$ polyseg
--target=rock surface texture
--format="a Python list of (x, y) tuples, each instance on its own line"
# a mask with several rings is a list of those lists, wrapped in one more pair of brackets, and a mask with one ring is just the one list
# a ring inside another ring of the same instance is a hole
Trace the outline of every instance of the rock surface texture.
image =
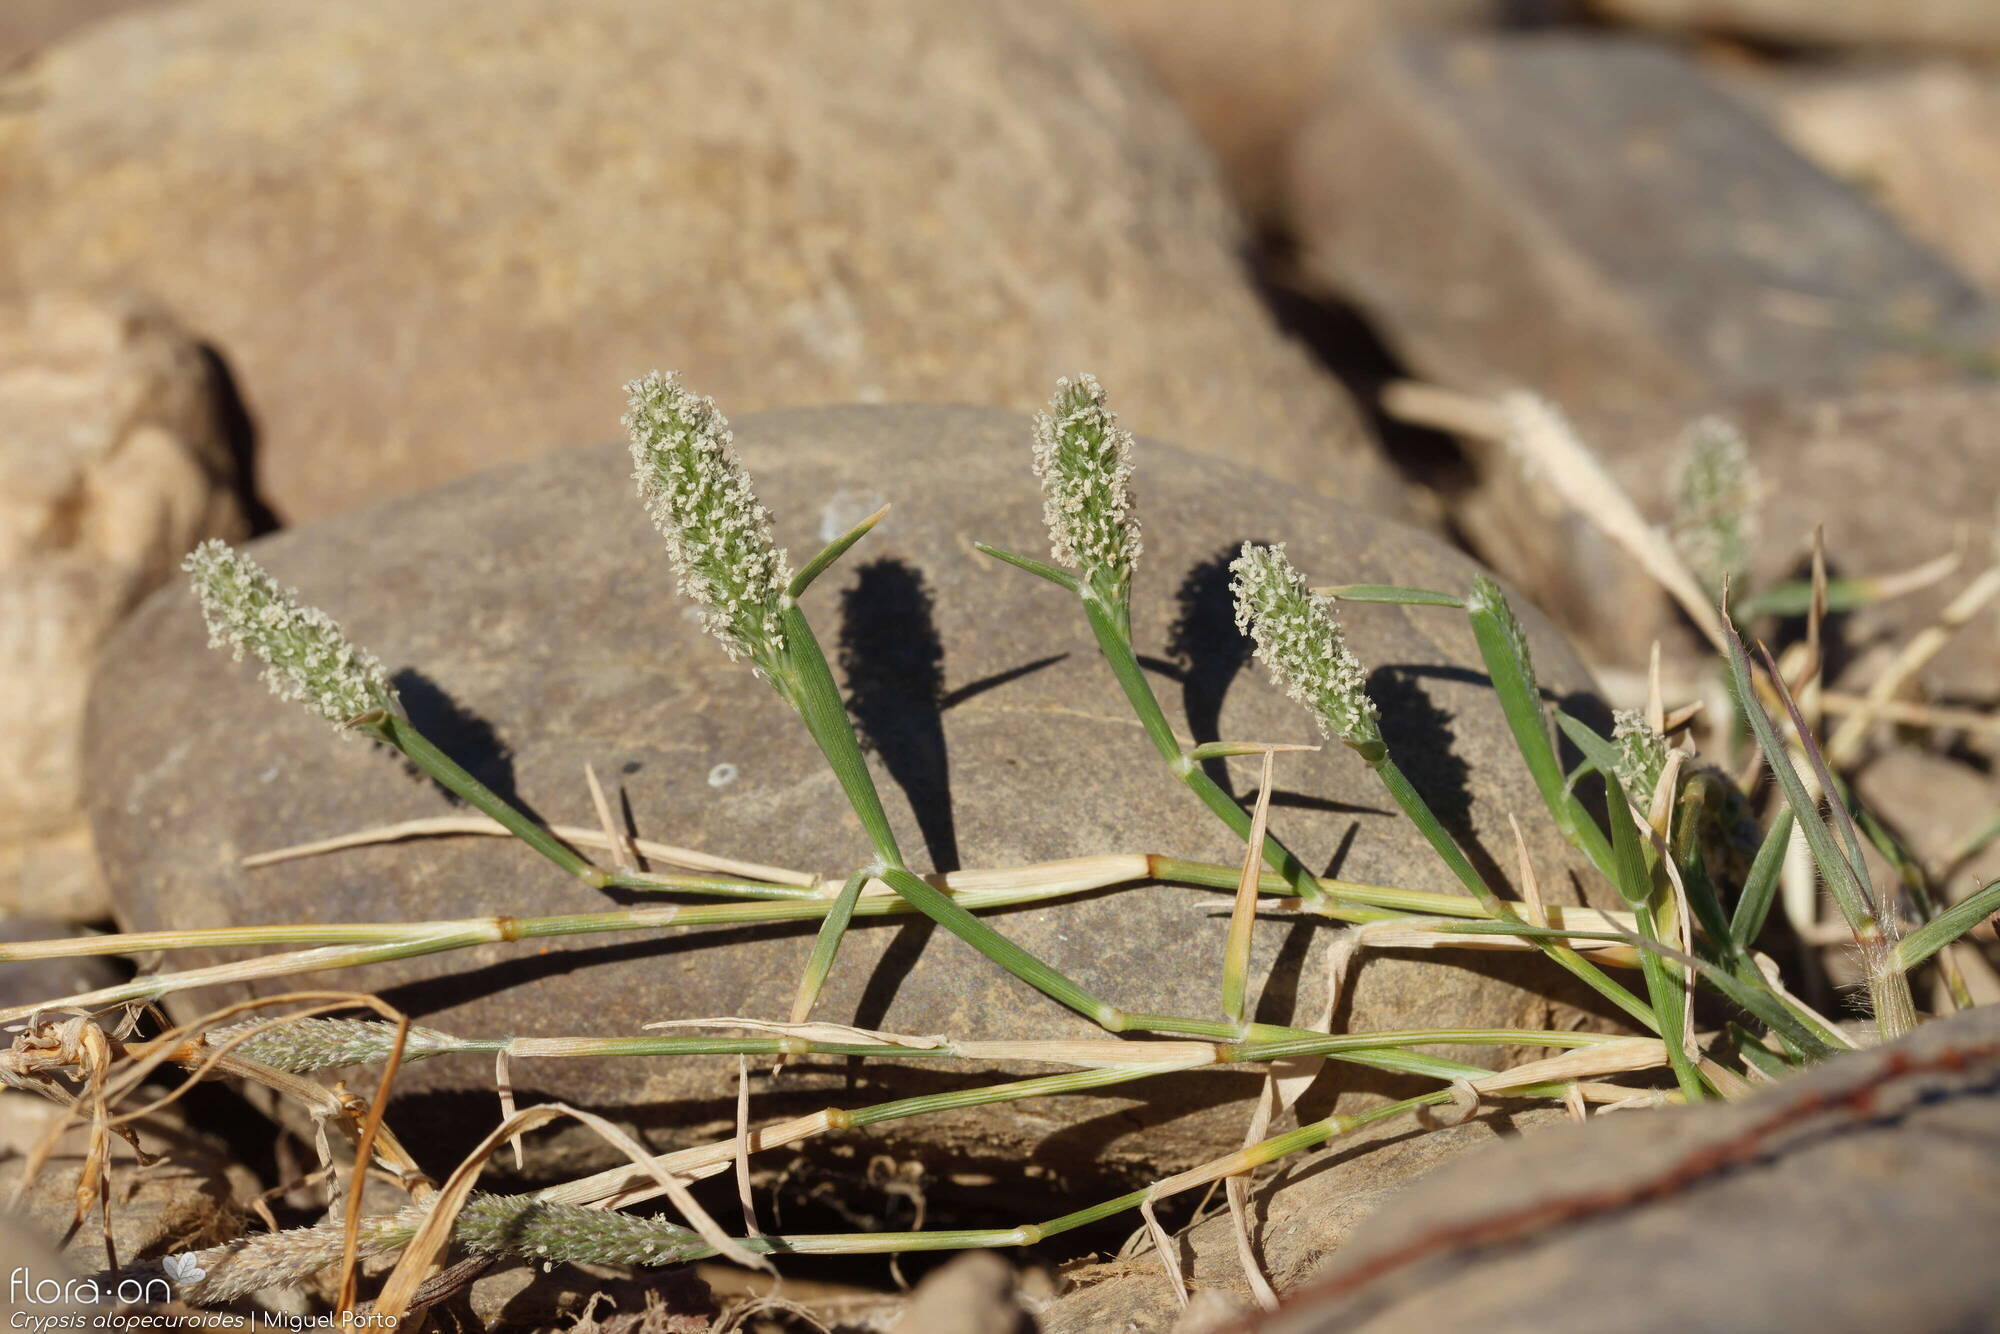
[(205, 537), (246, 532), (234, 485), (237, 476), (209, 368), (197, 346), (163, 314), (135, 301), (46, 296), (0, 304), (0, 908), (83, 921), (104, 914), (104, 902), (79, 808), (83, 774), (80, 729), (89, 676), (100, 643), (121, 615), (166, 578), (184, 552)]
[[(262, 540), (254, 553), (398, 670), (409, 715), (442, 747), (555, 823), (591, 823), (583, 764), (622, 786), (641, 836), (840, 876), (866, 858), (866, 842), (797, 717), (699, 629), (632, 491), (625, 450), (609, 445), (549, 457)], [(1079, 607), (1058, 589), (975, 554), (973, 540), (1045, 553), (1026, 419), (982, 408), (863, 407), (759, 414), (738, 423), (737, 443), (796, 560), (888, 500), (891, 516), (804, 598), (862, 730), (893, 822), (915, 866), (994, 867), (1111, 851), (1156, 851), (1237, 863), (1241, 848), (1154, 755), (1093, 647)], [(130, 620), (93, 696), (94, 823), (121, 917), (130, 928), (294, 921), (391, 921), (584, 911), (611, 904), (510, 842), (482, 839), (401, 843), (245, 871), (243, 855), (446, 810), (443, 798), (370, 747), (269, 696), (247, 667), (205, 650), (200, 615), (185, 591), (165, 590)], [(1282, 540), (1313, 579), (1465, 588), (1477, 567), (1432, 539), (1243, 470), (1141, 440), (1135, 482), (1145, 541), (1133, 625), (1165, 705), (1197, 738), (1310, 739), (1312, 723), (1253, 668), (1232, 623), (1224, 564), (1245, 539)], [(367, 985), (432, 1026), (463, 1034), (631, 1034), (653, 1019), (787, 1013), (813, 929), (796, 925), (645, 937), (578, 937), (439, 956), (321, 982)], [(1512, 866), (1506, 814), (1521, 816), (1545, 886), (1565, 886), (1575, 862), (1545, 820), (1484, 679), (1464, 620), (1436, 610), (1364, 607), (1349, 617), (1351, 648), (1370, 669), (1386, 732), (1421, 790), (1495, 862)], [(1157, 1079), (1141, 1091), (886, 1123), (880, 1140), (1012, 1157), (1012, 1169), (1148, 1171), (1236, 1147), (1255, 1075), (1222, 1073)], [(1159, 886), (998, 915), (997, 926), (1119, 1005), (1162, 1013), (1213, 1013), (1225, 926), (1221, 895)], [(818, 1016), (906, 1032), (1043, 1038), (1092, 1030), (943, 933), (908, 919), (858, 920), (833, 970)], [(1445, 890), (1456, 884), (1353, 757), (1336, 748), (1285, 763), (1273, 825), (1309, 863), (1351, 879)], [(515, 1062), (516, 1087), (626, 1114), (665, 1142), (733, 1127), (734, 1059)], [(1544, 996), (1452, 958), (1368, 959), (1336, 1020), (1351, 1029), (1542, 1023)], [(808, 1063), (754, 1089), (758, 1117), (992, 1080), (939, 1065)], [(1267, 1021), (1313, 1016), (1322, 996), (1326, 927), (1270, 918), (1257, 931), (1255, 1009)], [(443, 1059), (404, 1068), (401, 1131), (489, 1124), (495, 1112), (489, 1063)], [(1575, 658), (1532, 609), (1524, 609), (1545, 687), (1562, 697), (1588, 689)], [(1550, 970), (1520, 958), (1492, 968), (1546, 986)], [(1380, 1087), (1359, 1071), (1338, 1077), (1342, 1091)], [(1232, 774), (1246, 800), (1255, 770)]]
[(2000, 188), (2000, 74), (1979, 65), (1934, 61), (1879, 68), (1868, 66), (1794, 72), (1782, 69), (1745, 72), (1733, 85), (1769, 110), (1780, 130), (1808, 156), (1875, 199), (1910, 232), (1945, 255), (1992, 297), (2000, 296), (2000, 215), (1991, 204)]
[(425, 6), (390, 0), (215, 0), (143, 12), (94, 27), (30, 67), (0, 117), (0, 290), (22, 281), (126, 282), (157, 292), (227, 353), (261, 434), (263, 482), (280, 517), (300, 521), (596, 436), (605, 428), (602, 387), (659, 362), (741, 410), (831, 402), (970, 401), (1028, 410), (1056, 375), (1085, 363), (1130, 395), (1132, 423), (1222, 455), (1244, 456), (1323, 491), (1389, 507), (1396, 492), (1337, 385), (1273, 325), (1241, 269), (1243, 229), (1195, 135), (1128, 54), (1057, 3), (802, 6), (771, 0), (717, 6), (637, 0)]
[(0, 12), (0, 74), (81, 27), (132, 8), (155, 3), (160, 0), (11, 0)]
[(2000, 12), (1987, 0), (1843, 0), (1833, 5), (1817, 0), (1598, 0), (1598, 8), (1622, 19), (1664, 27), (1729, 32), (1785, 42), (1865, 46), (1898, 45), (1976, 53), (2000, 51)]
[(1463, 388), (1531, 387), (1569, 404), (1603, 406), (1799, 386), (1877, 386), (1950, 378), (1959, 366), (1938, 344), (1991, 344), (1996, 325), (1977, 291), (1941, 259), (1910, 240), (1892, 221), (1788, 146), (1757, 114), (1718, 91), (1690, 60), (1642, 40), (1568, 36), (1405, 38), (1343, 68), (1295, 154), (1292, 211), (1304, 262), (1312, 274), (1360, 303), (1417, 372)]
[[(1490, 1244), (1441, 1247), (1338, 1299), (1309, 1284), (1286, 1312), (1259, 1327), (1276, 1332), (1474, 1327), (1498, 1331), (1542, 1329), (1616, 1309), (1620, 1328), (1647, 1331), (1730, 1328), (1839, 1334), (1891, 1328), (1923, 1332), (1990, 1328), (2000, 1289), (1987, 1241), (2000, 1224), (2000, 1122), (1992, 1107), (2000, 1066), (2000, 1008), (1985, 1007), (1927, 1025), (1890, 1048), (1849, 1055), (1734, 1105), (1616, 1117), (1556, 1131), (1462, 1160), (1420, 1183), (1358, 1229), (1322, 1278), (1326, 1284), (1445, 1230), (1541, 1204), (1570, 1214), (1497, 1231)], [(1657, 1197), (1620, 1207), (1619, 1196), (1668, 1181)], [(1711, 1154), (1724, 1156), (1717, 1170), (1689, 1169)], [(1867, 1263), (1840, 1263), (1837, 1258), (1865, 1246)], [(1900, 1061), (1911, 1069), (1884, 1077)]]
[(1241, 11), (1202, 0), (1082, 0), (1081, 8), (1105, 28), (1130, 44), (1187, 116), (1215, 154), (1241, 203), (1256, 217), (1273, 217), (1281, 210), (1285, 167), (1294, 136), (1310, 121), (1330, 73), (1385, 31), (1408, 25), (1476, 24), (1499, 8), (1488, 0), (1265, 0), (1249, 23)]

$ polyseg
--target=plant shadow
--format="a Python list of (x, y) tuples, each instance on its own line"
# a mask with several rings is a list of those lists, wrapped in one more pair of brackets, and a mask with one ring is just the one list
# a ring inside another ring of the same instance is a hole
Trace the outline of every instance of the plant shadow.
[[(390, 677), (405, 715), (421, 734), (501, 798), (539, 822), (542, 818), (517, 790), (513, 751), (488, 719), (458, 701), (443, 686), (419, 669), (405, 667)], [(406, 760), (402, 768), (412, 777), (428, 783), (454, 807), (463, 807), (464, 801)]]
[(864, 748), (874, 753), (905, 795), (934, 870), (957, 870), (960, 860), (950, 790), (950, 764), (942, 723), (945, 693), (944, 651), (934, 618), (934, 599), (922, 572), (903, 560), (885, 557), (859, 566), (854, 582), (841, 593), (837, 657), (847, 690), (846, 704)]

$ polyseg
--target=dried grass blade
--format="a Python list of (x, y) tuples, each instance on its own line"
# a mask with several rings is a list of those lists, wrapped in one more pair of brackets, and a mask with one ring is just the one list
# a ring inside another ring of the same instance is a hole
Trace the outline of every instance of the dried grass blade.
[[(505, 828), (482, 814), (424, 818), (375, 826), (348, 834), (293, 845), (246, 856), (239, 864), (251, 868), (360, 847), (420, 838), (469, 835), (484, 836), (511, 836)], [(688, 870), (710, 871), (773, 884), (809, 888), (818, 883), (816, 877), (804, 872), (725, 857), (637, 838), (630, 843), (642, 856)], [(616, 852), (616, 843), (602, 830), (572, 825), (550, 825), (549, 831), (565, 842)]]
[(1139, 1208), (1163, 1269), (1180, 1307), (1186, 1308), (1189, 1299), (1174, 1239), (1161, 1224), (1153, 1208), (1154, 1194), (1150, 1192), (1141, 1202)]

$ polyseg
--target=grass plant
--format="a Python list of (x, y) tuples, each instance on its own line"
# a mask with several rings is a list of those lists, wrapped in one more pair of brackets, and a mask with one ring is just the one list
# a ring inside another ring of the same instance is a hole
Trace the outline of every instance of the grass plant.
[[(377, 1314), (406, 1310), (424, 1270), (447, 1243), (469, 1253), (657, 1266), (718, 1254), (744, 1258), (1028, 1245), (1199, 1188), (1250, 1174), (1380, 1120), (1485, 1097), (1542, 1098), (1571, 1105), (1729, 1099), (1751, 1084), (1921, 1021), (1908, 978), (2000, 908), (2000, 883), (1949, 906), (1914, 872), (1877, 886), (1861, 844), (1890, 839), (1846, 788), (1775, 659), (1749, 649), (1720, 598), (1747, 566), (1756, 490), (1738, 437), (1712, 424), (1696, 431), (1678, 543), (1628, 532), (1630, 544), (1722, 647), (1741, 729), (1782, 796), (1755, 832), (1754, 854), (1731, 860), (1717, 840), (1748, 818), (1757, 791), (1704, 762), (1685, 735), (1670, 737), (1661, 700), (1604, 735), (1546, 704), (1522, 626), (1499, 583), (1483, 575), (1459, 591), (1348, 584), (1317, 590), (1281, 547), (1245, 544), (1230, 570), (1238, 622), (1260, 661), (1334, 749), (1240, 741), (1184, 746), (1141, 669), (1131, 616), (1141, 559), (1133, 443), (1092, 377), (1060, 381), (1026, 451), (1043, 489), (1051, 559), (979, 548), (1073, 597), (1112, 679), (1169, 771), (1246, 844), (1241, 866), (1196, 862), (1160, 853), (1101, 853), (1039, 865), (920, 874), (905, 861), (801, 596), (881, 521), (876, 513), (793, 571), (714, 404), (657, 372), (628, 385), (627, 426), (639, 498), (662, 532), (681, 587), (724, 652), (765, 681), (808, 730), (869, 842), (868, 857), (833, 877), (742, 861), (720, 852), (643, 845), (685, 874), (598, 866), (581, 847), (633, 859), (618, 831), (544, 827), (485, 786), (409, 724), (377, 659), (238, 551), (211, 541), (186, 561), (215, 644), (258, 657), (276, 693), (401, 753), (479, 813), (365, 833), (291, 854), (326, 853), (367, 840), (502, 831), (586, 885), (656, 892), (662, 902), (590, 912), (411, 922), (230, 926), (0, 945), (0, 962), (82, 955), (285, 948), (0, 1011), (19, 1033), (0, 1073), (108, 1123), (113, 1073), (176, 1064), (299, 1092), (301, 1075), (354, 1065), (385, 1066), (385, 1083), (363, 1113), (362, 1156), (396, 1142), (383, 1126), (389, 1076), (417, 1060), (739, 1057), (1047, 1064), (1050, 1073), (801, 1116), (668, 1154), (648, 1154), (584, 1112), (564, 1108), (626, 1148), (632, 1165), (519, 1196), (474, 1191), (484, 1153), (553, 1111), (510, 1113), (441, 1191), (401, 1156), (393, 1164), (411, 1202), (399, 1213), (255, 1235), (198, 1253), (188, 1301), (225, 1301), (369, 1254), (404, 1253)], [(727, 1235), (682, 1188), (782, 1146), (957, 1109), (1144, 1083), (1162, 1074), (1228, 1064), (1272, 1071), (1299, 1060), (1352, 1062), (1433, 1082), (1422, 1095), (1269, 1133), (1270, 1105), (1253, 1118), (1244, 1149), (1046, 1221), (893, 1232)], [(216, 986), (571, 935), (789, 921), (819, 922), (787, 1016), (685, 1016), (648, 1033), (455, 1035), (388, 1013), (371, 1021), (311, 1011), (135, 1038), (119, 1012)], [(1483, 876), (1393, 757), (1336, 613), (1364, 616), (1384, 603), (1467, 620), (1504, 720), (1548, 819), (1624, 905), (1620, 912), (1543, 904), (1525, 855), (1518, 899)], [(1249, 924), (1258, 913), (1290, 913), (1346, 924), (1337, 959), (1368, 946), (1532, 951), (1591, 986), (1631, 1023), (1628, 1034), (1447, 1027), (1344, 1033), (1250, 1021)], [(919, 913), (1106, 1034), (1103, 1038), (995, 1041), (969, 1035), (891, 1034), (812, 1020), (816, 1001), (856, 917)], [(1151, 882), (1235, 892), (1212, 1014), (1136, 1014), (1011, 940), (1003, 910)], [(1314, 876), (1271, 829), (1270, 791), (1278, 763), (1362, 763), (1464, 892), (1428, 892)], [(1862, 959), (1870, 1032), (1807, 1008), (1760, 952), (1792, 830), (1799, 831)], [(1552, 409), (1523, 401), (1508, 411), (1542, 456), (1573, 460), (1582, 451)], [(1229, 754), (1261, 758), (1259, 800), (1248, 809), (1209, 778), (1202, 762)], [(1553, 1051), (1510, 1071), (1464, 1063), (1424, 1049), (1468, 1045)], [(1583, 492), (1628, 527), (1631, 510), (1595, 469)], [(664, 1192), (684, 1215), (678, 1223), (621, 1212)], [(1715, 1032), (1695, 1027), (1697, 991), (1729, 1016)], [(1792, 592), (1767, 589), (1764, 606), (1785, 609)]]

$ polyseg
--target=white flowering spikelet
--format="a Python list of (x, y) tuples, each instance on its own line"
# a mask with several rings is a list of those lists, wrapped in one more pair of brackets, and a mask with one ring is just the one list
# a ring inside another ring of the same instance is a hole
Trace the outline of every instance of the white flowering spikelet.
[(1629, 799), (1643, 806), (1650, 801), (1664, 770), (1669, 750), (1667, 738), (1649, 725), (1642, 713), (1631, 710), (1614, 710), (1613, 742), (1618, 751), (1617, 776)]
[(202, 543), (185, 558), (182, 567), (190, 576), (208, 627), (210, 648), (230, 646), (237, 661), (248, 651), (264, 663), (263, 678), (281, 700), (300, 701), (340, 728), (362, 714), (391, 707), (395, 696), (379, 659), (347, 640), (336, 623), (322, 611), (299, 604), (296, 591), (280, 585), (254, 561), (217, 538)]
[[(293, 1073), (305, 1073), (349, 1065), (385, 1062), (395, 1049), (396, 1025), (387, 1022), (308, 1017), (271, 1025), (268, 1020), (255, 1019), (210, 1030), (205, 1037), (210, 1049), (222, 1047), (252, 1029), (263, 1028), (230, 1048), (235, 1055)], [(451, 1037), (438, 1031), (413, 1024), (406, 1033), (401, 1060), (408, 1062), (457, 1049)]]
[(1060, 378), (1047, 410), (1037, 415), (1034, 426), (1034, 469), (1044, 491), (1044, 516), (1056, 562), (1093, 577), (1102, 575), (1116, 592), (1128, 587), (1141, 550), (1138, 524), (1131, 512), (1132, 434), (1117, 424), (1117, 416), (1106, 407), (1106, 393), (1094, 377), (1085, 373), (1074, 380)]
[(1725, 579), (1739, 579), (1749, 566), (1757, 535), (1757, 507), (1761, 486), (1743, 436), (1731, 423), (1710, 416), (1697, 421), (1687, 432), (1677, 486), (1673, 539), (1683, 558), (1711, 592), (1719, 591)]
[(1344, 644), (1344, 636), (1332, 613), (1332, 599), (1313, 593), (1284, 553), (1283, 544), (1262, 547), (1246, 542), (1231, 567), (1237, 627), (1254, 638), (1257, 657), (1288, 694), (1311, 711), (1325, 736), (1337, 736), (1355, 746), (1381, 742), (1376, 707), (1365, 691), (1365, 671)]
[(731, 658), (746, 656), (764, 672), (773, 661), (782, 636), (779, 620), (791, 574), (785, 552), (775, 546), (768, 512), (762, 508), (732, 447), (732, 433), (711, 399), (690, 393), (673, 374), (656, 371), (627, 385), (628, 409), (622, 421), (629, 434), (639, 496), (667, 542), (681, 592), (697, 604), (705, 627), (719, 639)]

